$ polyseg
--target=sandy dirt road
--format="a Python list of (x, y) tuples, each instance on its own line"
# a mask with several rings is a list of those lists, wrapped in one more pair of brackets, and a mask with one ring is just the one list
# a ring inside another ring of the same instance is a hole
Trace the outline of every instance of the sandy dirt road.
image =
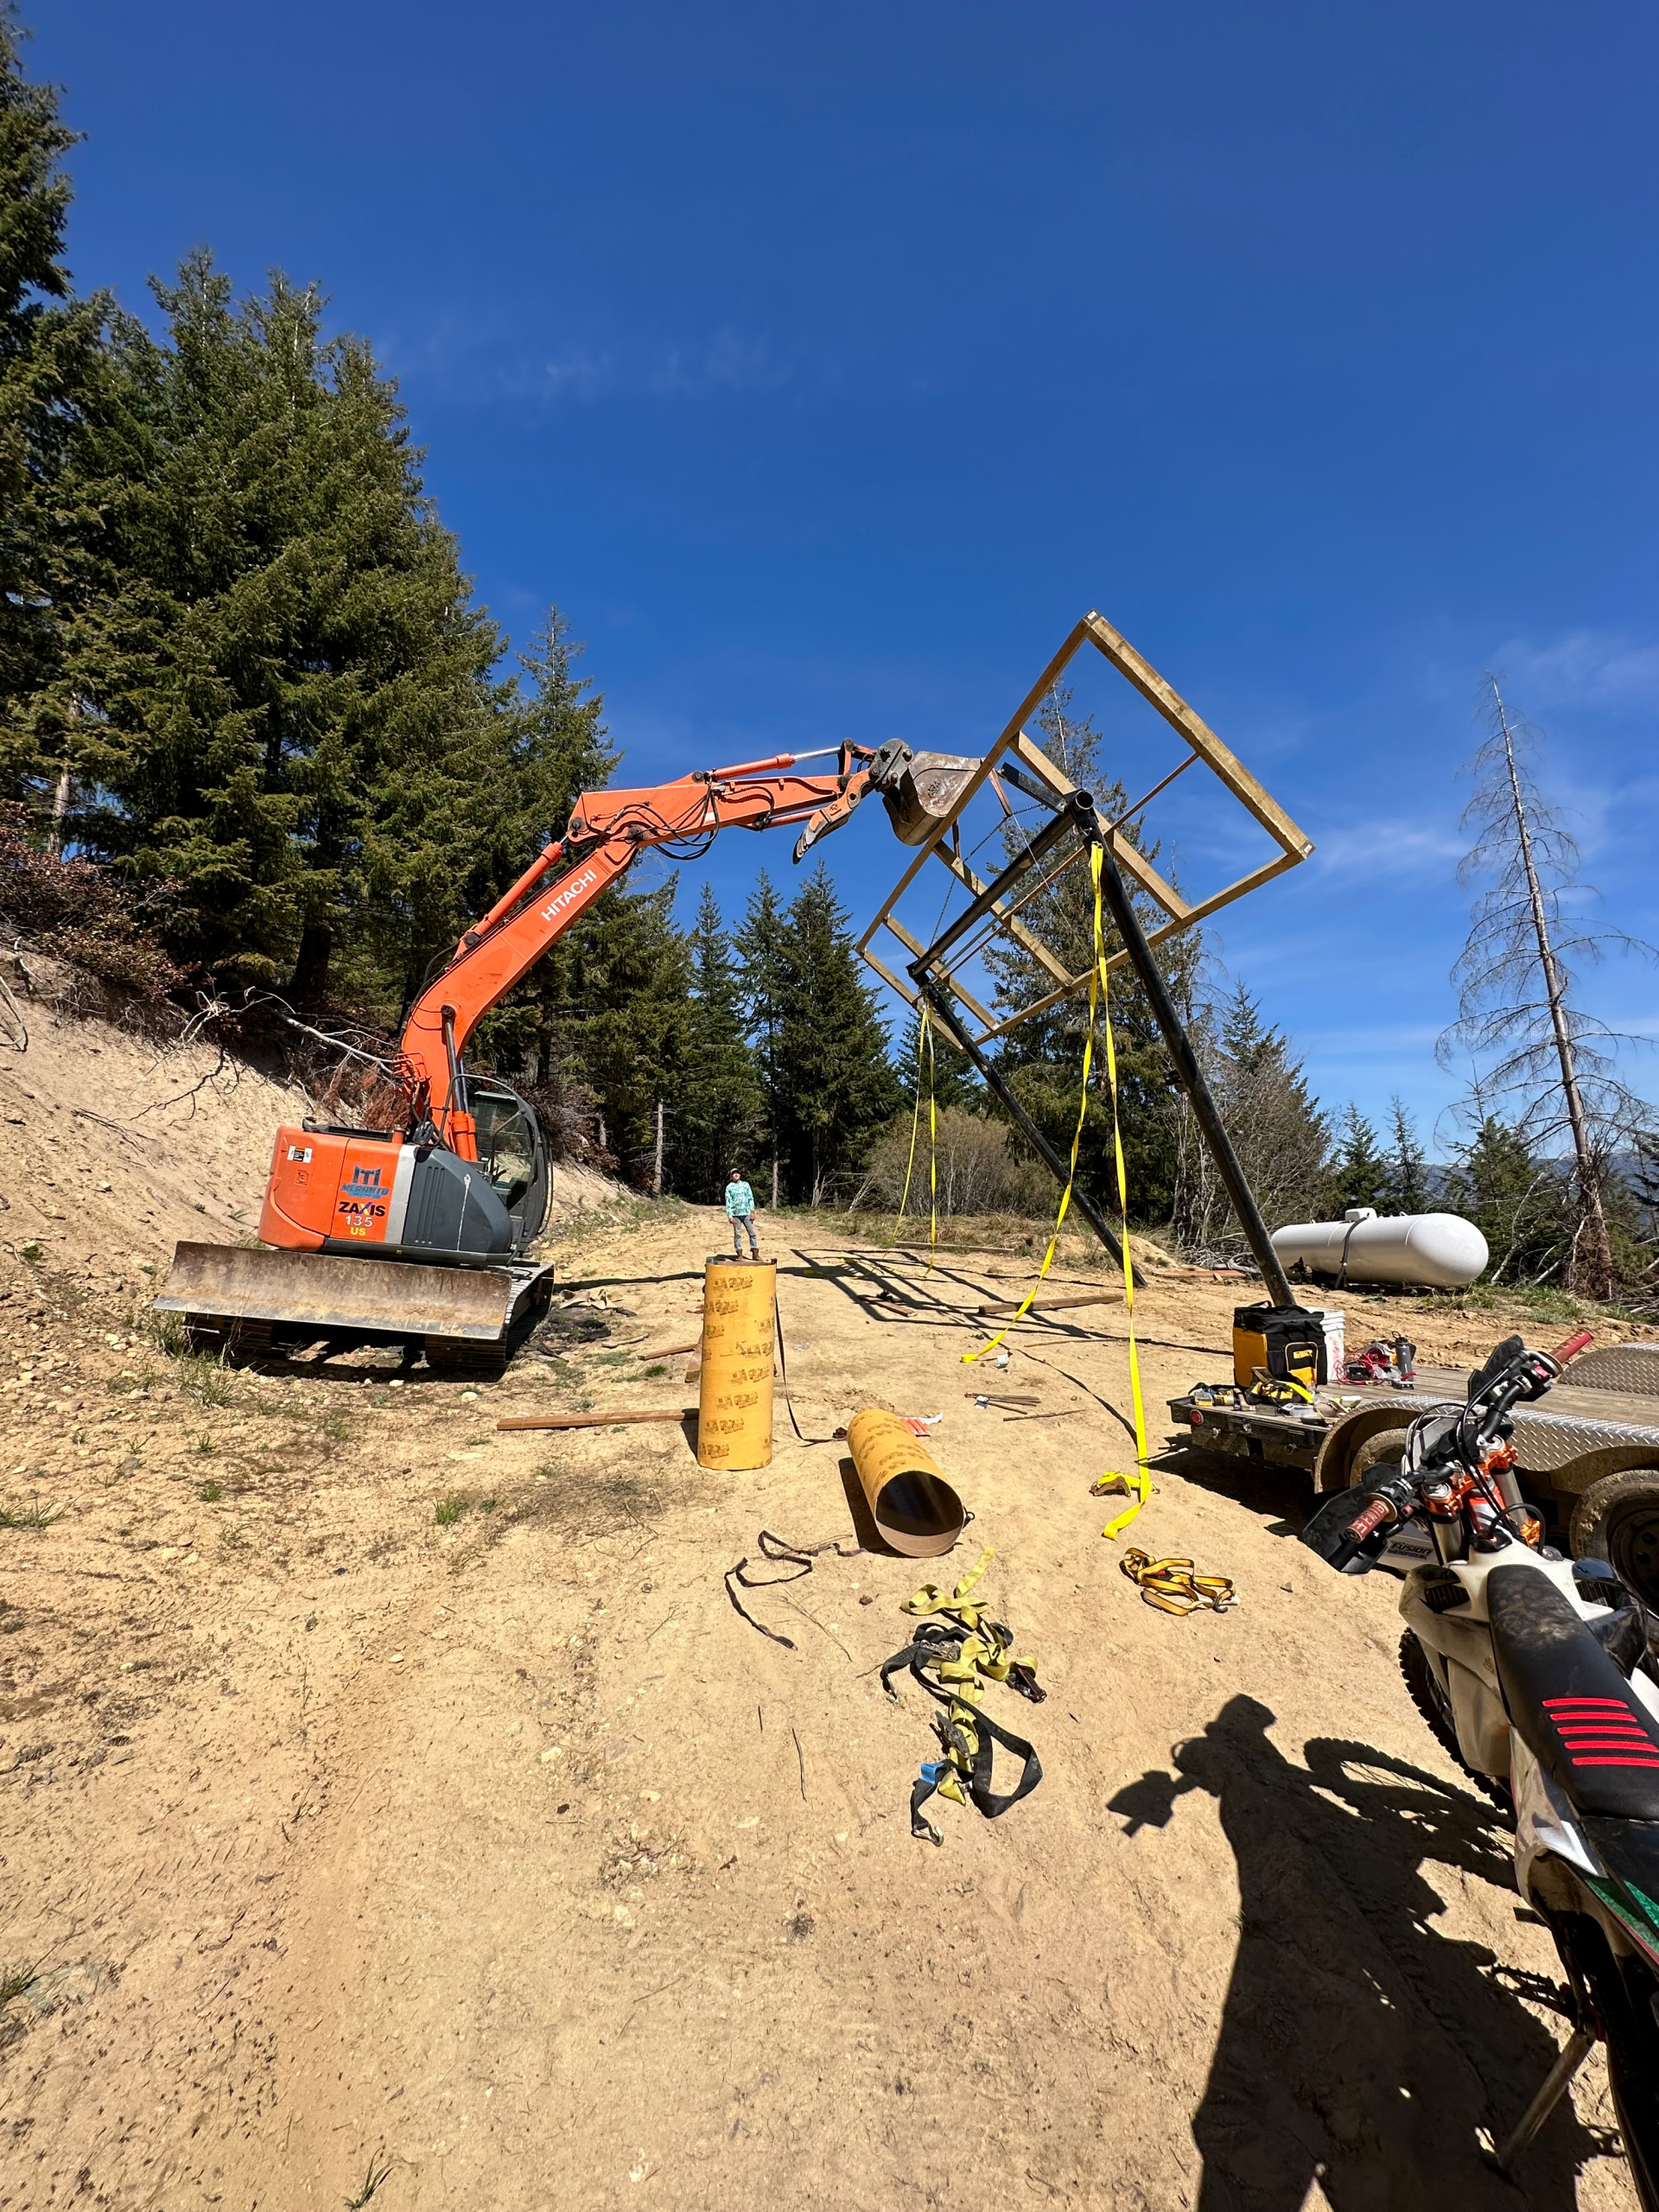
[[(377, 2208), (917, 2207), (993, 2203), (1282, 2212), (1518, 2202), (1478, 2161), (1476, 2129), (1513, 2124), (1562, 2041), (1548, 1936), (1517, 1916), (1502, 1827), (1438, 1754), (1397, 1679), (1392, 1585), (1331, 1577), (1292, 1541), (1305, 1502), (1297, 1478), (1202, 1462), (1163, 1473), (1133, 1538), (1236, 1578), (1239, 1610), (1177, 1621), (1141, 1605), (1088, 1484), (1122, 1459), (1128, 1375), (1121, 1312), (1087, 1307), (1019, 1336), (1005, 1382), (1062, 1418), (1012, 1422), (966, 1400), (967, 1309), (1019, 1286), (1019, 1258), (952, 1254), (939, 1269), (856, 1249), (831, 1224), (769, 1222), (797, 1413), (815, 1440), (866, 1403), (945, 1415), (935, 1448), (976, 1517), (951, 1567), (995, 1548), (986, 1587), (1049, 1688), (1037, 1709), (994, 1691), (991, 1710), (1038, 1745), (1043, 1783), (1000, 1822), (937, 1803), (942, 1849), (911, 1837), (907, 1795), (931, 1740), (919, 1691), (888, 1701), (874, 1669), (905, 1641), (913, 1564), (861, 1553), (744, 1602), (788, 1647), (741, 1618), (721, 1579), (766, 1529), (803, 1545), (852, 1536), (838, 1444), (797, 1441), (780, 1408), (775, 1465), (753, 1477), (703, 1473), (679, 1427), (500, 1435), (493, 1420), (540, 1405), (691, 1404), (680, 1361), (643, 1357), (696, 1333), (702, 1257), (725, 1240), (715, 1211), (677, 1210), (569, 1233), (559, 1264), (578, 1299), (537, 1357), (480, 1389), (373, 1363), (226, 1373), (168, 1358), (130, 1330), (139, 1230), (101, 1274), (67, 1205), (57, 1244), (5, 1262), (3, 1501), (48, 1523), (0, 1529), (0, 1960), (38, 1973), (0, 2015), (0, 2204), (287, 2211), (359, 2200), (375, 2161)], [(1538, 2208), (1631, 2206), (1599, 2059), (1528, 2160), (1525, 2202)], [(1149, 1405), (1224, 1363), (1231, 1289), (1154, 1279), (1141, 1304)], [(1472, 1359), (1502, 1319), (1448, 1315), (1414, 1325), (1427, 1356)], [(151, 1242), (201, 1230), (193, 1199), (151, 1179)], [(16, 1125), (31, 1145), (59, 1125), (40, 1079)], [(910, 1319), (874, 1318), (870, 1269), (918, 1303)], [(222, 1204), (259, 1171), (226, 1141)], [(1351, 1334), (1398, 1318), (1348, 1300)], [(1106, 1278), (1078, 1246), (1072, 1275)]]

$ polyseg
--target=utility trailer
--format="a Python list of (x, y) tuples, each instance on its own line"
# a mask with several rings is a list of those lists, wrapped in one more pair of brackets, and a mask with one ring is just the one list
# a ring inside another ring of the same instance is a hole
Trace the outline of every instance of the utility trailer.
[[(1554, 1525), (1553, 1532), (1573, 1555), (1605, 1558), (1650, 1605), (1659, 1608), (1659, 1344), (1629, 1344), (1591, 1349), (1572, 1362), (1560, 1382), (1536, 1403), (1517, 1405), (1512, 1412), (1518, 1477), (1526, 1495)], [(1468, 1376), (1461, 1369), (1420, 1368), (1410, 1388), (1381, 1381), (1319, 1390), (1315, 1408), (1294, 1413), (1265, 1406), (1212, 1404), (1189, 1392), (1168, 1402), (1178, 1432), (1169, 1439), (1173, 1448), (1203, 1450), (1298, 1471), (1311, 1477), (1316, 1493), (1326, 1493), (1356, 1485), (1378, 1462), (1399, 1457), (1412, 1421), (1436, 1404), (1466, 1401)]]

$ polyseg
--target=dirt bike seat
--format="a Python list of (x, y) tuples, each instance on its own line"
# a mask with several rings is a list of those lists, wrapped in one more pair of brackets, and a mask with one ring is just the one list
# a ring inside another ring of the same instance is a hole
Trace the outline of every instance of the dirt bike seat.
[(1624, 1821), (1659, 1821), (1659, 1726), (1637, 1696), (1629, 1681), (1598, 1637), (1548, 1576), (1531, 1567), (1496, 1566), (1486, 1578), (1486, 1597), (1497, 1669), (1507, 1710), (1519, 1735), (1582, 1814)]

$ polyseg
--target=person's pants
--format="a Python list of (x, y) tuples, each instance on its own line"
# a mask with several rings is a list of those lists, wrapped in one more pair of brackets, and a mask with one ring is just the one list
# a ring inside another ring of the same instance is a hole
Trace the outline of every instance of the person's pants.
[(742, 1250), (741, 1234), (747, 1230), (752, 1255), (758, 1257), (758, 1243), (752, 1215), (738, 1215), (731, 1217), (734, 1255), (741, 1257)]

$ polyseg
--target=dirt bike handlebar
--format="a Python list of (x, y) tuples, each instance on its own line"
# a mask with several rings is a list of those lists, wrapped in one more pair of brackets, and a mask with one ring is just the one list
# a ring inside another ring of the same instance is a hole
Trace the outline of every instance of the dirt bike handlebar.
[(1573, 1335), (1555, 1349), (1551, 1356), (1558, 1365), (1564, 1365), (1593, 1341), (1593, 1332), (1585, 1329)]

